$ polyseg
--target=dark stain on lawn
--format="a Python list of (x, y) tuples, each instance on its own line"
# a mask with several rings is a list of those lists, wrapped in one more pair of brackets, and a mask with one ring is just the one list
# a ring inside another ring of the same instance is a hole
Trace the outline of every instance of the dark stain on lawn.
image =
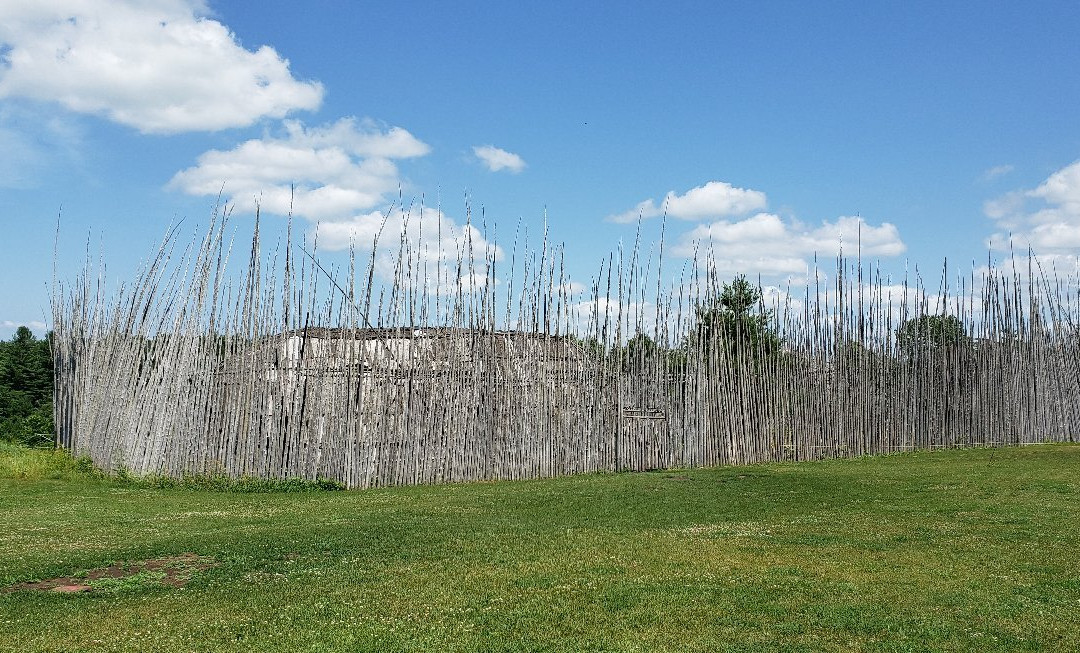
[(25, 590), (65, 593), (76, 593), (111, 590), (127, 587), (163, 585), (175, 588), (183, 587), (197, 572), (211, 568), (218, 563), (212, 558), (191, 553), (182, 553), (177, 555), (132, 562), (121, 562), (69, 576), (38, 581), (18, 583), (0, 590), (6, 592)]

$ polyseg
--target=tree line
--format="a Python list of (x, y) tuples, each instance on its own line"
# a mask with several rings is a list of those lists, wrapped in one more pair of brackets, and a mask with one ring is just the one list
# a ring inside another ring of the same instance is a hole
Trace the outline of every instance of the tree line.
[(38, 339), (28, 327), (20, 326), (10, 341), (0, 341), (0, 439), (35, 446), (51, 445), (54, 439), (53, 406), (53, 363), (49, 337)]
[[(622, 348), (623, 367), (628, 370), (657, 356), (664, 355), (670, 366), (684, 365), (687, 352), (695, 349), (705, 352), (707, 356), (724, 356), (736, 366), (746, 369), (759, 368), (764, 362), (782, 354), (783, 342), (772, 310), (765, 308), (761, 290), (743, 275), (738, 275), (729, 283), (724, 283), (714, 296), (698, 302), (694, 307), (694, 322), (686, 336), (675, 348), (666, 350), (646, 334), (637, 332)], [(974, 344), (961, 320), (953, 314), (923, 314), (903, 321), (894, 331), (898, 356), (911, 363), (915, 363), (944, 349), (970, 349)], [(592, 351), (603, 351), (598, 343), (592, 343)], [(861, 343), (851, 342), (852, 346), (863, 347)]]

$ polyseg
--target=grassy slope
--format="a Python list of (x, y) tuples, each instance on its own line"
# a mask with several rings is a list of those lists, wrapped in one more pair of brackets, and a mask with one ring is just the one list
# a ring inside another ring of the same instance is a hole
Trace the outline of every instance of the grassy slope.
[(0, 594), (0, 649), (33, 650), (568, 650), (867, 650), (1067, 650), (1080, 646), (1080, 446), (1045, 446), (1020, 449), (920, 453), (872, 459), (671, 472), (574, 477), (556, 480), (349, 492), (242, 494), (175, 489), (147, 489), (87, 476), (61, 455), (0, 447), (0, 586), (99, 566), (192, 551), (221, 561), (182, 589), (135, 583), (109, 593), (75, 595), (23, 592)]

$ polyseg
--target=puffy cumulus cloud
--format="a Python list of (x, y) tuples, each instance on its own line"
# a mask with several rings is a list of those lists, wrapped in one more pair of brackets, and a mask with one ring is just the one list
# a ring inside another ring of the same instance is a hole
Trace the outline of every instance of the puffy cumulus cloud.
[(906, 250), (897, 228), (888, 222), (875, 227), (859, 217), (841, 217), (834, 221), (825, 221), (814, 227), (794, 220), (786, 221), (777, 215), (769, 213), (759, 213), (741, 220), (723, 220), (700, 225), (682, 235), (674, 247), (674, 252), (678, 255), (697, 259), (700, 264), (714, 267), (718, 273), (727, 275), (742, 274), (770, 277), (805, 277), (812, 266), (811, 258), (815, 255), (833, 256), (843, 251), (853, 256), (860, 247), (863, 256), (898, 256)]
[(641, 219), (655, 218), (664, 214), (677, 219), (695, 221), (704, 219), (736, 216), (763, 209), (767, 206), (767, 197), (763, 192), (735, 187), (724, 181), (711, 181), (701, 186), (693, 188), (680, 195), (670, 190), (659, 205), (652, 199), (642, 201), (629, 211), (607, 217), (607, 221), (619, 223), (631, 223)]
[(340, 148), (352, 155), (360, 157), (390, 159), (403, 159), (424, 156), (432, 149), (403, 128), (397, 127), (381, 130), (376, 122), (371, 119), (358, 120), (354, 117), (348, 117), (318, 128), (306, 129), (301, 121), (293, 120), (284, 120), (284, 126), (290, 141), (296, 145), (314, 148)]
[(149, 134), (216, 130), (249, 125), (263, 117), (282, 118), (292, 111), (317, 109), (324, 93), (320, 83), (295, 79), (286, 61), (269, 45), (247, 50), (226, 26), (208, 16), (210, 10), (199, 0), (113, 0), (105, 3), (86, 0), (54, 0), (50, 2), (0, 2), (0, 97), (56, 102), (75, 112), (99, 115)]
[(520, 173), (526, 166), (525, 161), (518, 155), (490, 145), (483, 146), (474, 146), (473, 151), (475, 155), (490, 171), (496, 172), (503, 170), (507, 170), (512, 173)]
[(1034, 189), (1012, 191), (985, 203), (983, 212), (996, 223), (997, 230), (988, 237), (989, 244), (994, 250), (1005, 251), (1013, 248), (1021, 250), (1031, 249), (1045, 266), (1063, 267), (1075, 272), (1077, 260), (1076, 252), (1080, 245), (1080, 161), (1076, 161), (1052, 174)]
[(1034, 190), (1028, 192), (1029, 196), (1041, 199), (1050, 204), (1063, 206), (1073, 214), (1080, 213), (1080, 160), (1054, 173)]
[[(453, 293), (460, 288), (479, 289), (487, 284), (487, 265), (504, 259), (504, 251), (488, 239), (482, 231), (472, 224), (461, 224), (441, 211), (420, 206), (404, 209), (399, 207), (385, 212), (375, 211), (337, 220), (319, 222), (314, 229), (313, 236), (319, 250), (338, 251), (352, 248), (374, 258), (375, 271), (381, 279), (391, 281), (401, 275), (420, 275), (420, 285), (426, 282), (430, 292)], [(418, 270), (408, 271), (409, 266), (419, 266)]]
[(407, 131), (397, 127), (386, 129), (369, 120), (345, 118), (331, 124), (310, 128), (295, 120), (284, 121), (284, 134), (249, 140), (228, 151), (212, 150), (199, 155), (196, 166), (177, 172), (167, 186), (194, 195), (214, 196), (223, 191), (239, 210), (253, 210), (257, 203), (265, 211), (280, 214), (290, 213), (314, 221), (346, 218), (384, 203), (387, 195), (400, 187), (400, 175), (394, 160), (426, 155), (431, 149)]

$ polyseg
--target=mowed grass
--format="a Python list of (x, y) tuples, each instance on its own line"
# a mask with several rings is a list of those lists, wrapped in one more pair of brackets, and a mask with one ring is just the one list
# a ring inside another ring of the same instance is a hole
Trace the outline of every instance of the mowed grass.
[(74, 594), (24, 590), (0, 593), (0, 649), (16, 651), (715, 651), (1057, 651), (1080, 650), (1080, 446), (1060, 445), (991, 450), (959, 450), (836, 461), (344, 492), (236, 493), (174, 488), (154, 489), (92, 476), (62, 454), (0, 446), (0, 588), (111, 565), (193, 552), (217, 561), (179, 589), (154, 582), (123, 582), (106, 590)]

